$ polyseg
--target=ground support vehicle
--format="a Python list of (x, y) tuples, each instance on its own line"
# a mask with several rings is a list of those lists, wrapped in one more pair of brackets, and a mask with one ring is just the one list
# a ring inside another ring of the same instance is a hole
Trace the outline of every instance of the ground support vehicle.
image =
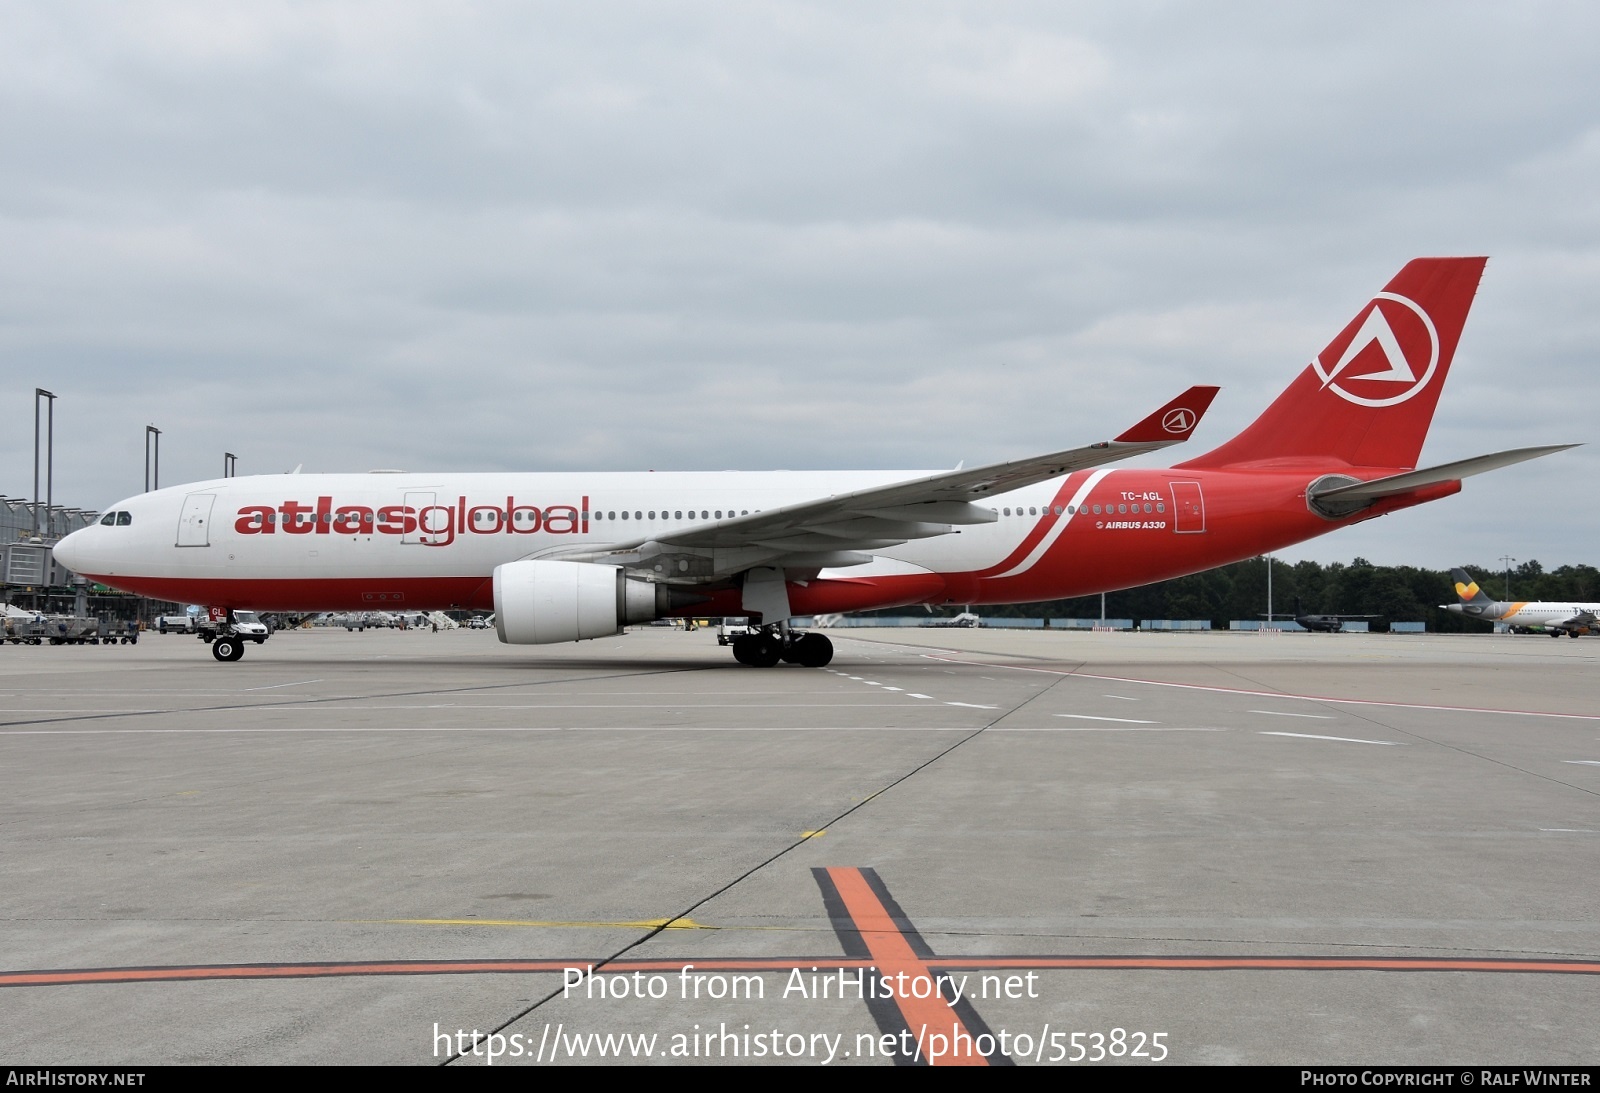
[(266, 624), (260, 621), (255, 612), (214, 609), (209, 616), (200, 620), (198, 627), (199, 638), (211, 646), (215, 660), (226, 662), (239, 660), (243, 657), (244, 642), (251, 641), (263, 645), (271, 634)]

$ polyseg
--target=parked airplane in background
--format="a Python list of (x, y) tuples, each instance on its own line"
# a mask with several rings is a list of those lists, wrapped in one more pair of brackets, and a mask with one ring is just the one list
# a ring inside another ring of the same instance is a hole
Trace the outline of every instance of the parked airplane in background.
[(1445, 610), (1484, 621), (1505, 623), (1513, 633), (1547, 632), (1555, 638), (1565, 633), (1575, 638), (1583, 634), (1600, 631), (1600, 604), (1552, 602), (1498, 601), (1487, 595), (1467, 572), (1459, 568), (1452, 568), (1451, 573), (1460, 602), (1441, 606)]
[[(1485, 261), (1482, 257), (1414, 260), (1373, 297), (1254, 423), (1215, 450), (1168, 469), (1104, 469), (1104, 464), (1187, 440), (1217, 389), (1196, 386), (1113, 440), (1042, 456), (953, 471), (483, 474), (396, 473), (264, 476), (208, 481), (132, 497), (57, 545), (55, 558), (80, 575), (143, 595), (222, 608), (284, 611), (491, 608), (502, 642), (540, 645), (605, 636), (633, 623), (674, 616), (748, 616), (760, 623), (732, 648), (741, 663), (825, 665), (833, 654), (827, 636), (790, 630), (792, 616), (925, 604), (1002, 604), (1065, 598), (1137, 586), (1273, 551), (1335, 529), (1456, 493), (1465, 477), (1571, 446), (1525, 448), (1414, 470)], [(237, 660), (244, 646), (223, 633), (211, 646), (217, 660)]]
[(1310, 614), (1302, 611), (1299, 597), (1295, 599), (1295, 613), (1291, 615), (1264, 615), (1269, 621), (1278, 618), (1290, 618), (1307, 631), (1332, 633), (1341, 631), (1344, 623), (1350, 621), (1371, 620), (1382, 616), (1363, 614)]

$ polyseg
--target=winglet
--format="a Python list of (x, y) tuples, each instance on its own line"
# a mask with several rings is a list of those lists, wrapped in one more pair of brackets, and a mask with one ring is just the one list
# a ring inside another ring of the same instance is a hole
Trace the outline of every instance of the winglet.
[(1115, 438), (1116, 443), (1177, 443), (1188, 439), (1220, 389), (1214, 386), (1194, 386)]

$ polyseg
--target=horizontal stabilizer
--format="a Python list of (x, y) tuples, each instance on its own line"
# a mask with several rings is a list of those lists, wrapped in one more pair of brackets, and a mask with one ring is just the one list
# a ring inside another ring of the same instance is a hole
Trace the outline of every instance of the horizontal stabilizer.
[(1314, 484), (1308, 495), (1308, 501), (1319, 503), (1319, 508), (1333, 502), (1343, 509), (1428, 486), (1454, 481), (1575, 447), (1578, 444), (1558, 444), (1516, 449), (1485, 455), (1369, 481), (1330, 485), (1322, 489)]

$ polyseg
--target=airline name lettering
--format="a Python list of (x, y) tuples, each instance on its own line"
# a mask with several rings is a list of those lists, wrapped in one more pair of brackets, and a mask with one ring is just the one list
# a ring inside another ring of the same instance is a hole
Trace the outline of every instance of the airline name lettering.
[(503, 504), (469, 504), (466, 496), (460, 496), (455, 504), (366, 506), (362, 505), (335, 505), (333, 496), (319, 496), (313, 504), (290, 500), (277, 505), (247, 505), (239, 508), (234, 528), (238, 534), (349, 534), (418, 535), (422, 545), (449, 546), (459, 534), (587, 534), (590, 498), (583, 496), (580, 505), (538, 506), (519, 502), (509, 495)]

